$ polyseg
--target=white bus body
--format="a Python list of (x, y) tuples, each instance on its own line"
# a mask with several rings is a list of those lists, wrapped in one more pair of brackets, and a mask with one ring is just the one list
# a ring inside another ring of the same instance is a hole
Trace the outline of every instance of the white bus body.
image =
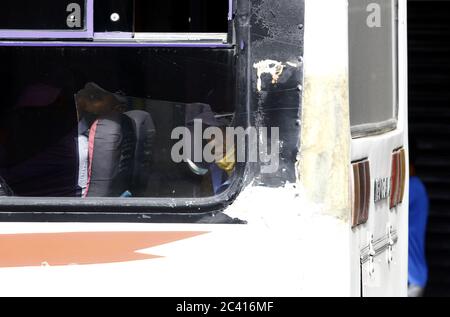
[[(382, 193), (376, 188), (385, 178), (391, 187), (393, 154), (399, 149), (407, 150), (407, 67), (406, 0), (398, 0), (398, 54), (394, 53), (397, 72), (398, 119), (394, 128), (366, 134), (352, 134), (350, 119), (349, 66), (349, 4), (347, 0), (305, 0), (303, 75), (302, 96), (301, 143), (297, 157), (297, 181), (273, 188), (254, 183), (246, 186), (222, 214), (243, 220), (247, 224), (209, 224), (104, 222), (100, 220), (77, 222), (0, 222), (0, 296), (216, 296), (220, 297), (299, 296), (405, 296), (407, 287), (408, 181), (403, 186), (403, 202), (390, 209), (390, 192)], [(355, 202), (354, 163), (369, 161), (370, 179), (368, 221), (359, 225), (352, 224), (352, 209)], [(407, 162), (403, 161), (403, 176), (407, 181)], [(262, 69), (252, 67), (252, 76)], [(293, 61), (273, 60), (284, 65)], [(367, 17), (374, 12), (368, 8)], [(368, 4), (381, 1), (362, 1)]]

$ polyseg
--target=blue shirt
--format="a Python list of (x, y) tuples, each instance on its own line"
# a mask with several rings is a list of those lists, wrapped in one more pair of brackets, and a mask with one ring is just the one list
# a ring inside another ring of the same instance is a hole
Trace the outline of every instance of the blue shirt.
[(231, 183), (230, 178), (226, 172), (218, 167), (217, 164), (212, 164), (210, 168), (210, 171), (212, 175), (212, 181), (214, 192), (215, 195), (219, 195), (227, 189)]
[(409, 266), (408, 279), (410, 284), (422, 287), (426, 286), (428, 278), (428, 269), (425, 256), (425, 241), (429, 204), (428, 196), (424, 185), (418, 177), (410, 177), (409, 205)]

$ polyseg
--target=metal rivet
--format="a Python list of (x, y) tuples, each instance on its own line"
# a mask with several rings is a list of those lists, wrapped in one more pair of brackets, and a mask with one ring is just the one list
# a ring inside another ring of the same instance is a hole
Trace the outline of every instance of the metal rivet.
[(112, 13), (110, 17), (111, 21), (114, 22), (118, 22), (120, 19), (120, 15), (117, 13)]

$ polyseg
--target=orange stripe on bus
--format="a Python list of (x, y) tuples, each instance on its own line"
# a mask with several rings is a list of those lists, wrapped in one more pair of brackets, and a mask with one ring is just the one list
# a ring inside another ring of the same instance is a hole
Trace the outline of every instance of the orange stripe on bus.
[(61, 266), (74, 264), (85, 265), (89, 264), (112, 263), (161, 258), (157, 255), (137, 253), (136, 251), (158, 246), (165, 244), (198, 236), (207, 232), (86, 232), (77, 232), (75, 233), (17, 234), (10, 234), (0, 235), (0, 267), (24, 267), (48, 265), (53, 266)]

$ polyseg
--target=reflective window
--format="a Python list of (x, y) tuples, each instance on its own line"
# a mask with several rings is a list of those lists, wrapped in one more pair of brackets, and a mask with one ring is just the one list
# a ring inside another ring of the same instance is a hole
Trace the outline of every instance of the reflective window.
[(17, 30), (81, 30), (85, 28), (85, 1), (81, 0), (15, 0), (13, 1), (2, 1), (0, 8), (0, 29)]
[[(171, 137), (175, 128), (182, 127), (192, 131), (195, 120), (201, 120), (200, 132), (209, 127), (223, 129), (233, 124), (234, 102), (234, 59), (232, 51), (217, 49), (195, 49), (36, 47), (0, 47), (1, 72), (0, 117), (0, 182), (18, 197), (173, 197), (177, 198), (208, 197), (221, 193), (230, 185), (230, 179), (234, 174), (234, 160), (209, 163), (202, 160), (193, 162), (173, 160), (172, 149), (177, 141)], [(200, 139), (201, 145), (212, 140)]]
[(365, 131), (378, 129), (390, 121), (394, 126), (397, 113), (397, 47), (396, 43), (397, 25), (397, 0), (349, 0), (349, 58), (350, 111), (352, 127), (360, 127)]
[(228, 0), (169, 0), (159, 1), (137, 0), (132, 1), (120, 0), (95, 0), (95, 32), (102, 32), (110, 31), (163, 33), (167, 32), (176, 33), (228, 33)]
[(94, 28), (95, 32), (121, 31), (124, 32), (132, 32), (134, 24), (134, 0), (94, 0)]
[(229, 0), (185, 0), (181, 1), (177, 0), (153, 1), (141, 0), (137, 0), (135, 13), (136, 19), (136, 32), (182, 32), (205, 33), (228, 33), (228, 25), (227, 21)]

